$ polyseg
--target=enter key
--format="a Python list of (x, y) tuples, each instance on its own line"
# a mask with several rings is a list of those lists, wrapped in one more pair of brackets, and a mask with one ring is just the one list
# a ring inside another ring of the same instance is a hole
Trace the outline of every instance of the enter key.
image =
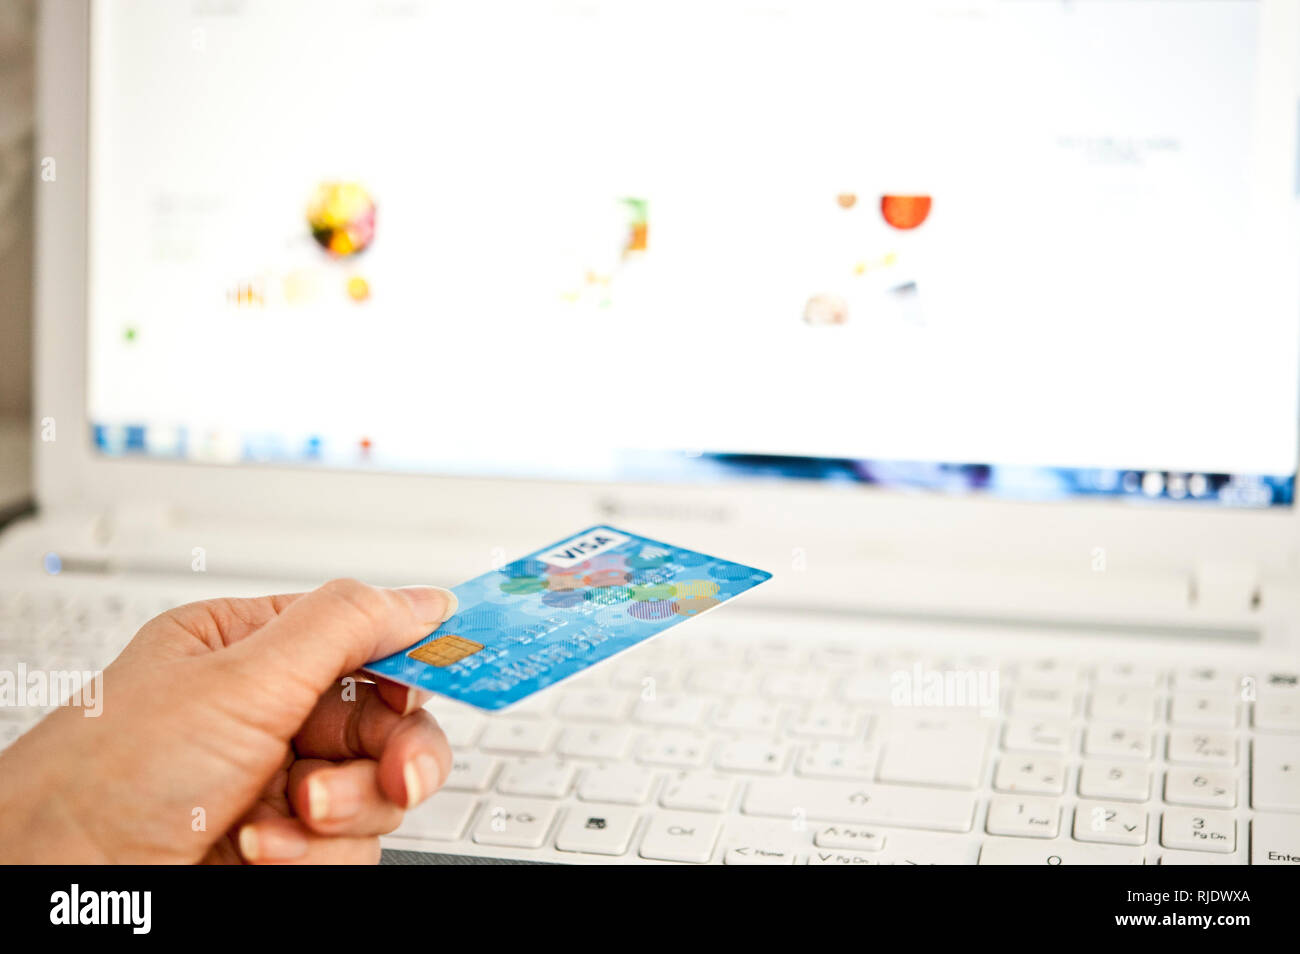
[(1251, 802), (1253, 809), (1265, 811), (1300, 812), (1300, 736), (1260, 735), (1254, 739), (1251, 772)]

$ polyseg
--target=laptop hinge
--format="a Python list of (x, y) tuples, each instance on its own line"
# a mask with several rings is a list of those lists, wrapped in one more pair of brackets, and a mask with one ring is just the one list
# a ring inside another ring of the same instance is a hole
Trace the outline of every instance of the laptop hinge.
[(1252, 564), (1219, 562), (1203, 562), (1198, 564), (1189, 581), (1188, 599), (1190, 605), (1197, 611), (1203, 613), (1228, 613), (1235, 614), (1260, 612), (1263, 602), (1263, 591), (1258, 568)]

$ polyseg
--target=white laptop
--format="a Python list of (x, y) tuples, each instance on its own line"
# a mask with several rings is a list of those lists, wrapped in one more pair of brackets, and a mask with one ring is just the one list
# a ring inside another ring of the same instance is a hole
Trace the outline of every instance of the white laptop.
[[(457, 755), (448, 786), (386, 842), (393, 862), (478, 858), (583, 863), (1295, 864), (1300, 858), (1300, 526), (1296, 517), (1300, 10), (1293, 2), (839, 3), (524, 3), (123, 0), (44, 4), (40, 47), (36, 515), (0, 534), (0, 658), (5, 666), (101, 669), (147, 617), (182, 600), (310, 586), (340, 574), (388, 584), (456, 582), (600, 521), (773, 571), (752, 595), (498, 716), (434, 701)], [(997, 681), (995, 706), (958, 705), (945, 690), (968, 678)], [(0, 708), (0, 741), (10, 742), (42, 713)]]

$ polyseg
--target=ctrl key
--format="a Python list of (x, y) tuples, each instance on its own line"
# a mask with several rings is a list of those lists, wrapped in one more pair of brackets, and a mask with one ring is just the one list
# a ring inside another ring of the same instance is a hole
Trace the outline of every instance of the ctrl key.
[(543, 845), (557, 813), (556, 805), (538, 801), (515, 799), (497, 799), (490, 802), (485, 806), (473, 833), (473, 840), (480, 844), (508, 847), (535, 848)]
[(640, 848), (640, 855), (646, 859), (698, 863), (705, 863), (710, 860), (722, 826), (716, 816), (695, 813), (677, 812), (660, 812), (653, 817), (648, 827)]
[(1300, 815), (1262, 813), (1256, 815), (1251, 823), (1251, 865), (1283, 865), (1300, 866)]

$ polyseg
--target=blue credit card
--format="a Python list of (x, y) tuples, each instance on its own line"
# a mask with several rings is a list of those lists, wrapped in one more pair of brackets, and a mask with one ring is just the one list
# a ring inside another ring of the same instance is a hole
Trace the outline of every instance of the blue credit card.
[(723, 603), (771, 578), (768, 572), (602, 525), (596, 526), (452, 588), (459, 601), (458, 611), (433, 633), (407, 649), (369, 664), (366, 670), (395, 681), (437, 693), (486, 710), (500, 710)]

